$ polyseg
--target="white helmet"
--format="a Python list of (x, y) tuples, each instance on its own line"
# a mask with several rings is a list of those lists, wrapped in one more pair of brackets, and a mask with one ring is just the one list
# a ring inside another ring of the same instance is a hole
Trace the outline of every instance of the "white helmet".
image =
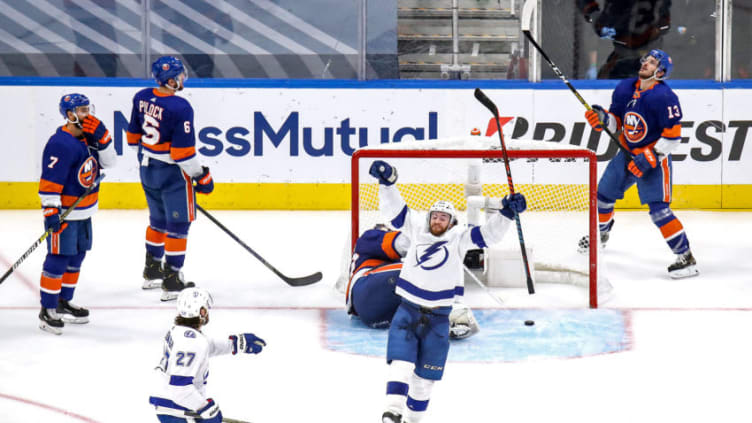
[(441, 200), (434, 203), (430, 208), (428, 212), (426, 222), (429, 229), (430, 229), (430, 221), (432, 213), (436, 211), (445, 213), (450, 215), (450, 228), (458, 223), (456, 210), (452, 203), (448, 201)]
[(192, 287), (194, 288), (187, 288), (181, 291), (177, 299), (177, 309), (180, 316), (184, 318), (190, 318), (201, 317), (201, 308), (205, 308), (208, 311), (213, 305), (213, 298), (206, 289)]

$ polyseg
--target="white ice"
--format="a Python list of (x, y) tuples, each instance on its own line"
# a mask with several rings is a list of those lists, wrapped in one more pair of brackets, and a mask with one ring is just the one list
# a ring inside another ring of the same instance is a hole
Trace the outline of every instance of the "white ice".
[[(611, 299), (600, 306), (624, 311), (629, 325), (629, 348), (617, 353), (567, 359), (539, 358), (507, 362), (449, 362), (443, 380), (436, 384), (424, 422), (721, 422), (748, 421), (752, 315), (752, 212), (679, 211), (702, 274), (694, 279), (670, 280), (665, 269), (674, 259), (645, 211), (620, 211), (605, 256), (614, 290)], [(383, 357), (350, 354), (328, 350), (323, 334), (325, 310), (341, 310), (342, 298), (333, 288), (349, 223), (348, 212), (289, 212), (215, 211), (215, 216), (281, 271), (295, 277), (321, 270), (325, 279), (309, 287), (290, 288), (203, 216), (192, 227), (184, 275), (212, 292), (216, 304), (205, 332), (217, 338), (249, 330), (269, 343), (261, 354), (213, 358), (208, 389), (227, 417), (258, 423), (329, 422), (379, 422), (384, 400), (386, 367)], [(74, 302), (91, 308), (91, 322), (86, 325), (67, 325), (60, 337), (38, 330), (39, 276), (44, 255), (44, 244), (0, 287), (0, 422), (157, 422), (148, 399), (154, 368), (160, 359), (162, 339), (174, 316), (174, 303), (160, 303), (158, 292), (140, 290), (146, 211), (101, 210), (94, 218), (94, 248), (85, 260)], [(562, 285), (540, 285), (532, 297), (523, 289), (494, 289), (509, 308), (553, 312), (557, 309), (584, 309), (587, 301), (584, 289)], [(0, 211), (0, 264), (3, 271), (22, 254), (43, 231), (39, 210)], [(492, 309), (500, 306), (477, 286), (467, 285), (466, 303), (477, 309)], [(468, 343), (481, 343), (483, 330)]]

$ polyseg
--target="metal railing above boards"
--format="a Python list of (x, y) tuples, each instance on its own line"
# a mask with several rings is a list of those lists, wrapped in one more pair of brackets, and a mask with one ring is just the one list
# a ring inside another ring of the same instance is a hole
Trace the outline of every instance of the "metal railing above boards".
[(752, 78), (752, 49), (746, 45), (752, 38), (752, 0), (305, 0), (193, 0), (185, 3), (178, 0), (67, 0), (38, 2), (11, 0), (0, 0), (0, 26), (3, 30), (0, 46), (0, 76), (29, 77), (101, 77), (150, 78), (150, 63), (163, 54), (177, 55), (185, 62), (191, 77), (208, 78), (318, 79), (418, 79), (525, 80), (534, 82), (555, 77), (550, 68), (541, 64), (521, 32), (521, 10), (528, 1), (537, 5), (531, 24), (531, 32), (566, 76), (572, 79), (617, 79), (635, 73), (641, 56), (656, 47), (670, 54), (674, 63), (671, 80), (694, 79), (725, 81)]

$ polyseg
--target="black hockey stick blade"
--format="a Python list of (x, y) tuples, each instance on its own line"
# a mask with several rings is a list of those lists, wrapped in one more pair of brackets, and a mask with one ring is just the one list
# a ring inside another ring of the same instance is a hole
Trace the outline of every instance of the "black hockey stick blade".
[(236, 235), (200, 206), (196, 203), (196, 208), (233, 239), (256, 258), (277, 276), (290, 286), (296, 287), (309, 285), (317, 282), (322, 279), (322, 272), (317, 272), (310, 275), (297, 278), (287, 276), (283, 274), (275, 267), (269, 263), (255, 251), (241, 240)]
[(475, 98), (491, 111), (492, 114), (496, 117), (498, 117), (498, 110), (495, 104), (477, 87), (474, 92)]

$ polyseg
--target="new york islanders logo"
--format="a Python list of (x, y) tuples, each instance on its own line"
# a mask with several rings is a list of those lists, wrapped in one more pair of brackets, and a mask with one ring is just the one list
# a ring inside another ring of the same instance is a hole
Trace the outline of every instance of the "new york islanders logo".
[(165, 71), (169, 70), (170, 69), (170, 65), (166, 63), (165, 62), (162, 66), (162, 70)]
[(442, 266), (447, 260), (449, 256), (448, 250), (446, 247), (447, 241), (441, 241), (428, 245), (419, 245), (416, 250), (416, 265), (425, 270), (433, 270)]
[(633, 112), (628, 112), (624, 118), (624, 129), (623, 133), (628, 142), (633, 143), (638, 143), (644, 139), (647, 133), (648, 129), (646, 121), (639, 113)]
[(83, 163), (79, 169), (78, 174), (78, 181), (80, 185), (84, 188), (88, 188), (92, 186), (97, 177), (98, 173), (98, 163), (94, 157), (88, 157)]

